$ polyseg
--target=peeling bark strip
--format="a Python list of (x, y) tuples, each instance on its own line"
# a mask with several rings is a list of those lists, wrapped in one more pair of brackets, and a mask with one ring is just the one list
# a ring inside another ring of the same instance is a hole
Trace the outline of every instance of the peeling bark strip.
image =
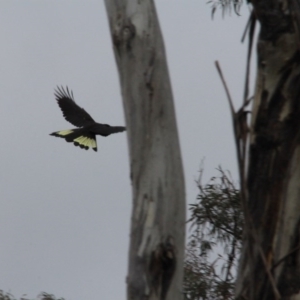
[[(246, 224), (246, 232), (242, 254), (239, 267), (239, 272), (236, 289), (237, 299), (261, 300), (268, 299), (300, 299), (300, 167), (300, 53), (299, 49), (300, 41), (299, 37), (300, 11), (299, 1), (293, 0), (273, 0), (263, 1), (253, 0), (254, 13), (261, 26), (257, 47), (258, 55), (258, 69), (254, 102), (252, 112), (252, 119), (250, 139), (249, 158), (246, 198), (251, 223)], [(276, 286), (271, 286), (272, 280)]]
[(105, 0), (115, 56), (119, 73), (128, 137), (133, 197), (133, 206), (131, 224), (131, 236), (129, 256), (129, 268), (127, 280), (127, 300), (179, 300), (183, 298), (182, 290), (185, 224), (185, 198), (183, 174), (173, 100), (163, 41), (159, 26), (153, 0)]

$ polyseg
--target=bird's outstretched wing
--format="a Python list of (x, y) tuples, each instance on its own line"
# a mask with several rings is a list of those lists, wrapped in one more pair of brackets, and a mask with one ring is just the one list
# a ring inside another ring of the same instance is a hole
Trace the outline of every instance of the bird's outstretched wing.
[(60, 108), (61, 108), (64, 117), (67, 121), (76, 126), (79, 127), (85, 126), (95, 122), (91, 116), (82, 108), (77, 105), (74, 100), (73, 92), (69, 91), (68, 87), (66, 87), (66, 91), (63, 87), (58, 87), (55, 91), (55, 97)]

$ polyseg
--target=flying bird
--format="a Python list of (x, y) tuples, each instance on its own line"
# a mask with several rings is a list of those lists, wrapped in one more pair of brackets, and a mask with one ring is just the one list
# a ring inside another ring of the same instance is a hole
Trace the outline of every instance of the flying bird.
[(63, 130), (51, 133), (50, 135), (63, 138), (68, 142), (73, 142), (75, 146), (79, 146), (80, 148), (88, 150), (90, 146), (94, 151), (97, 151), (97, 146), (96, 135), (107, 136), (114, 133), (122, 132), (126, 130), (126, 128), (122, 126), (111, 126), (106, 124), (102, 124), (95, 122), (91, 116), (82, 108), (76, 104), (74, 99), (73, 92), (69, 90), (67, 86), (65, 90), (63, 87), (57, 87), (54, 94), (57, 102), (59, 106), (62, 111), (64, 118), (69, 122), (78, 128)]

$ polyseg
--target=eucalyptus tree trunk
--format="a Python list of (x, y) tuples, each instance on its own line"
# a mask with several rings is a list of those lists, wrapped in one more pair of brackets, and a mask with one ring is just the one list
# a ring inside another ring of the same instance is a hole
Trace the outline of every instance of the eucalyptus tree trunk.
[(253, 16), (260, 22), (260, 32), (257, 45), (258, 59), (258, 69), (250, 132), (248, 174), (243, 191), (244, 195), (246, 211), (246, 223), (244, 244), (239, 269), (236, 291), (237, 298), (254, 300), (267, 299), (300, 299), (300, 53), (299, 48), (300, 42), (299, 35), (300, 13), (298, 0), (252, 0)]
[(149, 0), (105, 0), (114, 51), (118, 69), (123, 99), (128, 137), (133, 198), (133, 205), (131, 223), (131, 236), (129, 255), (129, 268), (127, 280), (127, 299), (134, 300), (177, 300), (182, 299), (182, 288), (185, 226), (185, 197), (183, 171), (176, 123), (174, 106), (163, 41), (153, 1)]

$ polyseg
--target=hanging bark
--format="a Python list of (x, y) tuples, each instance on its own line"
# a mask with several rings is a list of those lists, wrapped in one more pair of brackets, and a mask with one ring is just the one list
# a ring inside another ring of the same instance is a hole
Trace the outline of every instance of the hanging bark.
[(176, 300), (182, 299), (182, 289), (185, 223), (185, 198), (183, 173), (172, 94), (163, 42), (154, 5), (153, 0), (105, 0), (115, 56), (119, 73), (128, 137), (133, 198), (133, 206), (131, 224), (131, 237), (129, 255), (129, 268), (127, 280), (127, 299), (134, 300)]
[(258, 20), (260, 24), (260, 32), (257, 45), (258, 61), (258, 69), (250, 132), (250, 139), (248, 169), (247, 178), (242, 178), (245, 209), (246, 225), (244, 243), (239, 269), (236, 291), (237, 298), (254, 300), (261, 299), (300, 299), (300, 65), (299, 36), (300, 12), (298, 0), (273, 0), (263, 1), (253, 0), (253, 21)]

